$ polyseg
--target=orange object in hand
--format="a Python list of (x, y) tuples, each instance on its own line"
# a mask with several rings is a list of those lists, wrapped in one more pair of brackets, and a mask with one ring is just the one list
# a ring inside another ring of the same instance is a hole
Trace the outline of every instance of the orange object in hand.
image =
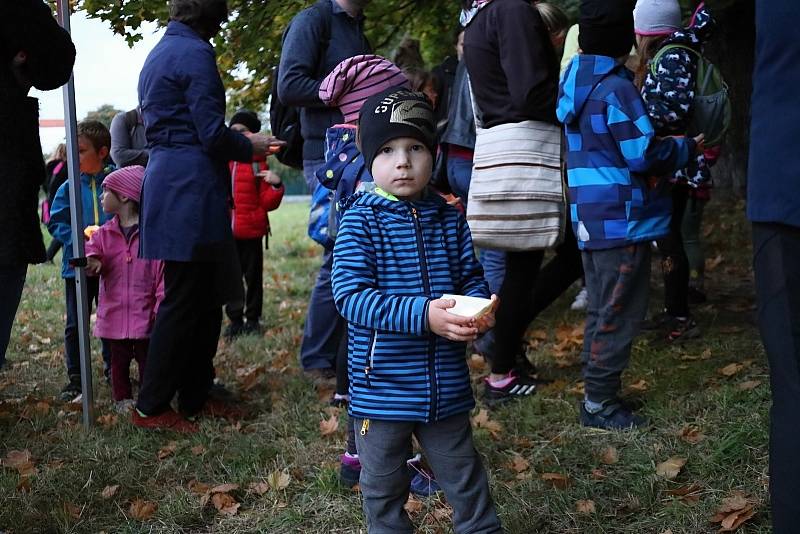
[(99, 230), (100, 226), (96, 225), (89, 225), (91, 226), (87, 226), (84, 230), (84, 235), (86, 240), (89, 240), (96, 231)]

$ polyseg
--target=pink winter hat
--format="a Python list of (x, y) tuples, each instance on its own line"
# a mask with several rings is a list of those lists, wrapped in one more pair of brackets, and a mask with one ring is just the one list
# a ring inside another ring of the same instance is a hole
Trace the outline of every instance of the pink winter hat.
[(408, 80), (401, 70), (392, 62), (380, 56), (374, 55), (359, 55), (344, 60), (323, 80), (319, 92), (319, 97), (327, 105), (333, 107), (339, 107), (344, 117), (345, 122), (353, 122), (358, 119), (359, 113), (364, 101), (388, 88), (399, 87), (408, 88)]
[(139, 203), (144, 176), (145, 169), (143, 166), (136, 165), (121, 168), (110, 173), (103, 181), (102, 186), (119, 195), (126, 197)]

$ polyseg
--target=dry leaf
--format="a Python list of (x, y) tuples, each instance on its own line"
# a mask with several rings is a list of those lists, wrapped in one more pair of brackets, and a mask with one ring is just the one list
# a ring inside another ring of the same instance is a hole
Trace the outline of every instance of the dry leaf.
[(629, 384), (626, 389), (629, 391), (640, 392), (646, 392), (649, 386), (646, 380), (642, 379), (632, 384)]
[(236, 375), (241, 384), (241, 389), (244, 391), (249, 391), (255, 387), (258, 383), (259, 377), (266, 372), (266, 368), (262, 364), (257, 366), (252, 366), (244, 368), (240, 368), (236, 370)]
[(530, 332), (529, 338), (534, 340), (541, 341), (545, 341), (549, 338), (548, 333), (545, 329), (537, 329)]
[(582, 380), (574, 386), (567, 389), (566, 390), (567, 393), (573, 395), (583, 397), (585, 394), (585, 384)]
[(278, 491), (282, 490), (289, 486), (291, 481), (291, 477), (287, 470), (276, 470), (267, 475), (266, 480), (268, 484), (273, 490)]
[(603, 464), (610, 465), (616, 464), (619, 460), (619, 454), (616, 448), (612, 446), (610, 446), (601, 451), (600, 460)]
[(118, 416), (114, 414), (107, 414), (98, 417), (96, 421), (103, 427), (107, 429), (117, 424), (118, 420)]
[(656, 471), (657, 475), (661, 476), (669, 480), (674, 480), (688, 461), (684, 458), (676, 457), (672, 457), (657, 465)]
[(163, 460), (172, 455), (176, 452), (178, 445), (177, 441), (170, 441), (167, 445), (163, 447), (158, 451), (157, 456), (158, 460)]
[(334, 434), (338, 431), (339, 423), (338, 417), (335, 415), (331, 415), (328, 419), (324, 419), (320, 421), (319, 426), (321, 436), (329, 436)]
[(442, 521), (451, 522), (452, 520), (453, 509), (449, 505), (445, 505), (441, 507), (438, 507), (434, 510), (432, 516), (438, 521)]
[(136, 499), (130, 503), (129, 513), (136, 521), (147, 521), (154, 515), (158, 508), (157, 503), (140, 499)]
[(248, 485), (248, 489), (253, 492), (259, 495), (263, 495), (269, 491), (270, 487), (268, 483), (263, 481), (256, 483), (252, 483)]
[(196, 456), (200, 456), (201, 455), (207, 451), (206, 447), (201, 444), (193, 447), (191, 449), (192, 454)]
[(736, 530), (745, 522), (755, 515), (755, 503), (740, 491), (735, 491), (728, 497), (724, 499), (722, 504), (710, 521), (714, 523), (720, 523), (720, 528), (719, 532), (731, 532)]
[(240, 504), (232, 497), (226, 493), (214, 493), (211, 499), (212, 505), (221, 513), (232, 516), (236, 514), (240, 506)]
[(213, 494), (218, 493), (226, 493), (237, 490), (240, 486), (237, 484), (233, 484), (230, 483), (218, 485), (214, 487), (209, 492)]
[(576, 510), (579, 514), (583, 514), (587, 515), (595, 513), (596, 509), (595, 501), (591, 500), (578, 500), (576, 503)]
[(485, 409), (480, 409), (477, 415), (472, 418), (472, 423), (475, 428), (482, 428), (487, 430), (491, 435), (495, 439), (499, 438), (499, 435), (502, 431), (502, 425), (496, 421), (490, 420), (488, 411)]
[(597, 468), (593, 469), (592, 468), (591, 475), (592, 479), (597, 480), (602, 480), (606, 478), (607, 476), (604, 470)]
[(16, 490), (23, 493), (30, 492), (32, 488), (31, 478), (27, 476), (21, 476), (16, 486)]
[(705, 271), (710, 272), (714, 271), (723, 261), (723, 257), (720, 253), (719, 255), (712, 259), (707, 259), (705, 263)]
[(707, 360), (711, 358), (712, 356), (712, 352), (710, 348), (706, 348), (701, 354), (700, 356), (700, 360)]
[(210, 485), (206, 484), (200, 482), (195, 479), (188, 483), (188, 489), (194, 493), (200, 495), (210, 492)]
[(678, 437), (687, 443), (694, 445), (698, 444), (707, 437), (701, 432), (699, 428), (693, 425), (687, 425), (682, 428), (678, 434)]
[(732, 363), (718, 370), (720, 374), (727, 377), (731, 377), (735, 375), (744, 369), (745, 365), (741, 363)]
[(689, 503), (700, 501), (700, 493), (703, 489), (698, 483), (693, 483), (688, 485), (684, 485), (674, 489), (664, 492), (668, 495), (678, 497), (683, 501)]
[(71, 517), (76, 520), (80, 520), (83, 511), (82, 507), (76, 505), (68, 502), (64, 502), (64, 508), (65, 512)]
[(522, 457), (521, 455), (515, 454), (511, 462), (511, 468), (517, 473), (521, 473), (526, 471), (529, 469), (530, 465), (529, 461)]
[(408, 499), (404, 506), (405, 511), (409, 514), (412, 515), (416, 514), (422, 511), (423, 507), (423, 502), (410, 494)]
[(556, 473), (543, 473), (540, 478), (555, 488), (560, 489), (566, 489), (570, 484), (570, 480), (568, 476), (562, 474)]
[(106, 499), (110, 499), (116, 494), (120, 487), (119, 485), (111, 485), (104, 488), (101, 493), (102, 498)]
[(762, 382), (758, 380), (751, 380), (743, 382), (738, 385), (738, 389), (743, 391), (747, 391), (752, 390), (760, 386)]
[(38, 472), (31, 458), (31, 454), (29, 450), (25, 449), (26, 450), (12, 450), (7, 453), (6, 457), (2, 459), (2, 465), (9, 468), (17, 470), (21, 478), (35, 476)]

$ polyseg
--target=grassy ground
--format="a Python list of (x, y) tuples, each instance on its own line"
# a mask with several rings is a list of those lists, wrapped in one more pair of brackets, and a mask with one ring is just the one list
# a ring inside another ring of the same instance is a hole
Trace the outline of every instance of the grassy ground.
[[(265, 318), (268, 328), (263, 337), (246, 337), (220, 347), (217, 365), (222, 379), (241, 393), (242, 401), (254, 415), (238, 424), (203, 420), (200, 433), (189, 438), (137, 430), (111, 410), (109, 389), (99, 381), (99, 355), (94, 359), (98, 425), (88, 433), (80, 426), (80, 408), (53, 401), (65, 379), (62, 360), (63, 290), (56, 265), (32, 267), (10, 346), (12, 365), (0, 374), (0, 458), (0, 532), (245, 532), (352, 533), (365, 531), (358, 493), (337, 488), (336, 473), (345, 424), (335, 431), (320, 422), (338, 414), (326, 405), (326, 392), (316, 392), (298, 370), (297, 355), (305, 307), (319, 262), (319, 249), (305, 237), (306, 206), (288, 203), (273, 215), (273, 236), (265, 264)], [(709, 521), (725, 497), (739, 489), (755, 502), (755, 515), (739, 531), (769, 532), (766, 493), (768, 387), (764, 355), (752, 322), (752, 306), (749, 241), (740, 205), (717, 200), (711, 206), (709, 244), (709, 304), (695, 310), (706, 335), (682, 346), (668, 346), (644, 337), (634, 346), (632, 366), (624, 378), (630, 395), (639, 398), (654, 426), (646, 431), (611, 433), (585, 429), (576, 424), (581, 372), (576, 362), (581, 314), (567, 310), (574, 292), (570, 292), (532, 326), (530, 356), (555, 383), (531, 399), (477, 415), (476, 440), (490, 473), (494, 496), (508, 533), (628, 532), (645, 533), (713, 533), (720, 526)], [(446, 505), (437, 497), (408, 505), (422, 532), (451, 532)], [(671, 481), (657, 473), (659, 464), (674, 457), (687, 462)], [(209, 495), (208, 487), (236, 483), (237, 488)], [(476, 385), (485, 368), (475, 358), (471, 361)], [(654, 275), (653, 308), (660, 302), (658, 282)]]

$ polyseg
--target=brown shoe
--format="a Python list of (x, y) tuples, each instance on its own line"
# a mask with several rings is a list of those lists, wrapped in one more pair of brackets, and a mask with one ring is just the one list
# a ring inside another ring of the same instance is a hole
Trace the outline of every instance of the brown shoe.
[(199, 430), (197, 425), (189, 421), (173, 410), (169, 410), (159, 415), (143, 417), (134, 409), (132, 417), (132, 423), (136, 426), (144, 429), (159, 430), (168, 430), (184, 434), (195, 433)]

